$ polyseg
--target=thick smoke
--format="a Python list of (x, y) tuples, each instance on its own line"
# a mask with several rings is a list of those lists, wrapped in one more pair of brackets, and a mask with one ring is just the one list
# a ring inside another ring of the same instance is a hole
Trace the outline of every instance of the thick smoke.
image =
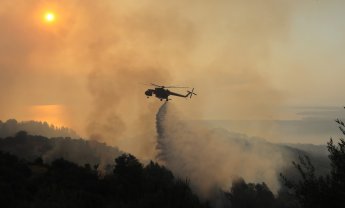
[[(315, 85), (305, 84), (305, 77), (324, 74), (316, 73), (313, 66), (328, 63), (335, 63), (334, 55), (321, 56), (317, 54), (318, 58), (300, 59), (301, 55), (295, 56), (297, 50), (305, 54), (305, 38), (300, 39), (302, 50), (291, 48), (287, 52), (291, 30), (299, 13), (310, 9), (298, 1), (284, 1), (216, 0), (212, 1), (198, 0), (182, 1), (128, 0), (124, 1), (102, 0), (36, 0), (32, 1), (14, 0), (1, 0), (0, 5), (0, 27), (3, 28), (0, 39), (0, 93), (5, 96), (0, 105), (0, 119), (5, 120), (12, 118), (20, 120), (45, 120), (46, 114), (53, 115), (51, 121), (58, 120), (60, 124), (76, 130), (81, 136), (103, 142), (146, 159), (154, 156), (155, 133), (154, 118), (159, 102), (147, 102), (143, 93), (147, 87), (139, 84), (151, 82), (168, 85), (185, 85), (193, 87), (207, 96), (199, 97), (197, 103), (193, 101), (185, 109), (194, 119), (280, 119), (280, 110), (287, 100), (308, 100), (305, 96), (320, 97), (320, 92), (330, 95), (334, 87), (333, 85), (320, 85), (318, 80), (314, 80)], [(46, 10), (53, 10), (57, 16), (56, 23), (48, 25), (41, 18)], [(293, 88), (300, 93), (299, 97), (285, 94)], [(309, 20), (297, 27), (310, 28)], [(302, 70), (300, 66), (312, 69), (309, 74)], [(308, 39), (315, 37), (316, 31), (313, 35), (305, 34)], [(297, 84), (292, 87), (289, 80), (294, 80)], [(262, 128), (265, 132), (270, 133), (270, 128)], [(309, 91), (299, 89), (308, 86)], [(46, 105), (51, 112), (46, 112)], [(314, 51), (315, 43), (310, 51)], [(244, 132), (248, 132), (245, 125)]]
[[(1, 103), (0, 119), (16, 118), (20, 120), (31, 120), (34, 114), (42, 114), (46, 112), (35, 112), (25, 116), (26, 108), (44, 105), (57, 105), (65, 111), (61, 123), (75, 130), (83, 136), (107, 143), (144, 158), (154, 157), (154, 136), (155, 132), (154, 121), (155, 110), (159, 104), (147, 102), (143, 93), (147, 87), (139, 84), (153, 82), (158, 84), (191, 86), (210, 95), (210, 100), (201, 98), (198, 104), (190, 105), (188, 112), (193, 112), (198, 119), (204, 116), (191, 110), (206, 112), (205, 117), (219, 118), (219, 114), (228, 116), (244, 109), (238, 109), (246, 104), (249, 110), (254, 105), (262, 110), (249, 113), (259, 116), (269, 116), (275, 113), (270, 111), (280, 106), (281, 100), (279, 94), (258, 66), (269, 62), (269, 48), (271, 41), (280, 39), (284, 34), (290, 6), (271, 0), (264, 3), (254, 3), (250, 1), (177, 1), (167, 2), (163, 1), (61, 0), (39, 0), (32, 2), (17, 0), (5, 0), (0, 3), (0, 24), (4, 29), (1, 35), (0, 65), (1, 73), (0, 92), (6, 96), (7, 101)], [(48, 25), (42, 22), (42, 15), (47, 9), (56, 11), (57, 19), (54, 24)], [(221, 97), (223, 102), (213, 102)], [(218, 112), (209, 112), (216, 108)]]
[(176, 174), (181, 177), (190, 179), (195, 190), (203, 197), (209, 197), (218, 189), (228, 189), (234, 179), (241, 177), (250, 182), (263, 182), (267, 183), (271, 190), (275, 192), (279, 189), (279, 172), (286, 162), (288, 158), (284, 158), (282, 152), (271, 144), (256, 138), (250, 138), (244, 135), (231, 133), (218, 129), (210, 129), (204, 126), (199, 126), (189, 122), (179, 120), (179, 112), (169, 103), (164, 103), (158, 111), (156, 118), (156, 125), (158, 137), (157, 144), (158, 153), (157, 158), (162, 162)]

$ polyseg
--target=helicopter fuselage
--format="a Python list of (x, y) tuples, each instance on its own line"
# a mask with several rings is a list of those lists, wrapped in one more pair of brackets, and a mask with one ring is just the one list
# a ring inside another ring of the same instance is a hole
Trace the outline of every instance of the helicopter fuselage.
[(157, 98), (162, 100), (163, 99), (169, 100), (168, 99), (169, 94), (170, 96), (170, 91), (166, 89), (162, 88), (156, 88), (154, 89), (149, 89), (145, 91), (145, 95), (147, 96), (151, 96), (155, 95), (156, 98), (157, 96)]

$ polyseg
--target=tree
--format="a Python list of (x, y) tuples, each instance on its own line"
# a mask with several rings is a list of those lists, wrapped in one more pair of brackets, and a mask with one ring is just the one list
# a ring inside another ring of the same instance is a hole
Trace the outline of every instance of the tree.
[(120, 197), (128, 201), (130, 201), (137, 200), (142, 190), (143, 178), (143, 167), (141, 163), (139, 162), (137, 158), (130, 154), (124, 154), (115, 159), (115, 163), (114, 175), (118, 185), (117, 187), (119, 190)]
[(233, 208), (268, 208), (273, 207), (273, 206), (275, 202), (275, 198), (273, 194), (269, 189), (265, 183), (258, 183), (256, 184), (252, 183), (248, 183), (248, 184), (243, 180), (245, 179), (240, 178), (240, 179), (233, 181), (232, 186), (230, 192), (225, 193), (227, 197), (231, 202)]
[[(331, 167), (330, 173), (324, 176), (317, 177), (315, 174), (315, 169), (310, 160), (307, 156), (299, 156), (299, 163), (293, 162), (293, 164), (301, 175), (301, 179), (297, 182), (291, 181), (281, 174), (281, 176), (286, 186), (293, 190), (301, 205), (306, 208), (331, 207), (336, 208), (345, 207), (345, 139), (340, 138), (338, 143), (334, 144), (332, 137), (327, 145)], [(345, 135), (345, 123), (339, 119), (336, 120), (343, 135)]]
[(139, 162), (137, 158), (130, 154), (123, 154), (114, 160), (116, 164), (115, 163), (114, 175), (120, 179), (122, 181), (126, 183), (140, 185), (143, 175), (143, 167), (141, 163)]
[[(334, 187), (338, 190), (341, 195), (342, 198), (345, 199), (345, 141), (342, 137), (338, 143), (338, 146), (335, 146), (332, 139), (329, 141), (327, 146), (330, 153), (329, 158), (331, 161), (331, 168), (332, 166), (331, 173), (332, 183)], [(336, 122), (339, 124), (339, 128), (343, 134), (344, 136), (345, 134), (345, 129), (344, 131), (345, 126), (344, 122), (336, 118)]]
[(28, 133), (25, 131), (20, 131), (15, 134), (15, 138), (22, 139), (26, 139), (28, 137)]

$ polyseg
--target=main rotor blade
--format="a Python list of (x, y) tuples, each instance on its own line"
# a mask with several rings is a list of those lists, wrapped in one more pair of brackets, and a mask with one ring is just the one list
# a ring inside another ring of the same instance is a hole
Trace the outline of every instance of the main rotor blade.
[(190, 87), (185, 87), (171, 86), (167, 86), (164, 88), (188, 88)]
[(162, 86), (152, 83), (149, 83), (152, 85), (158, 87), (164, 88), (166, 87)]
[(157, 87), (166, 88), (188, 88), (190, 87), (186, 87), (172, 86), (163, 86), (152, 83), (149, 83), (152, 85)]
[(151, 84), (143, 83), (139, 83), (140, 85), (153, 86)]

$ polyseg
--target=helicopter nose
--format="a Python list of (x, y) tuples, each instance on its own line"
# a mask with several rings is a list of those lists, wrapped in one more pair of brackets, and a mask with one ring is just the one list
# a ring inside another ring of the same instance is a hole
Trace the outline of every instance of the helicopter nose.
[(146, 92), (145, 90), (145, 95), (148, 96), (152, 96), (152, 91), (148, 90)]

